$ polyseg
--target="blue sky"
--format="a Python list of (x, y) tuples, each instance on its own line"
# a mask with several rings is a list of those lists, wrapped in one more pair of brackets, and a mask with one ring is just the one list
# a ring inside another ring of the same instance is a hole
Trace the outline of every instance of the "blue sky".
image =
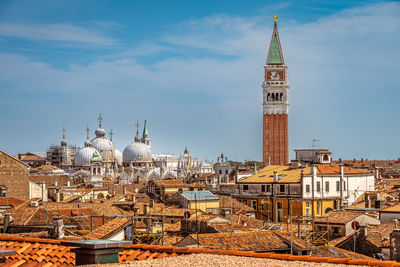
[(134, 139), (136, 119), (147, 119), (154, 153), (180, 153), (186, 145), (192, 153), (203, 159), (215, 160), (222, 151), (232, 160), (261, 160), (262, 94), (263, 68), (273, 25), (273, 15), (279, 15), (278, 23), (290, 84), (290, 149), (310, 148), (313, 138), (320, 139), (319, 146), (332, 150), (334, 158), (356, 158), (383, 159), (400, 157), (399, 122), (400, 2), (374, 1), (152, 1), (150, 6), (146, 1), (17, 1), (0, 1), (0, 149), (11, 154), (33, 151), (45, 151), (50, 144), (60, 142), (62, 125), (65, 125), (68, 143), (82, 146), (86, 136), (85, 129), (88, 124), (94, 137), (98, 113), (103, 113), (105, 130), (113, 129), (115, 145), (121, 150)]

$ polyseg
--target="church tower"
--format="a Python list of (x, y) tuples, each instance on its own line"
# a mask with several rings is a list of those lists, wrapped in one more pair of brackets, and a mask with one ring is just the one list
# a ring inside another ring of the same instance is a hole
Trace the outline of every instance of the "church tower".
[(263, 165), (270, 164), (274, 165), (289, 164), (288, 125), (288, 108), (289, 110), (288, 96), (289, 86), (287, 82), (287, 67), (285, 64), (278, 32), (277, 23), (277, 16), (275, 16), (274, 26), (272, 36), (265, 66), (265, 79), (262, 85), (263, 91)]

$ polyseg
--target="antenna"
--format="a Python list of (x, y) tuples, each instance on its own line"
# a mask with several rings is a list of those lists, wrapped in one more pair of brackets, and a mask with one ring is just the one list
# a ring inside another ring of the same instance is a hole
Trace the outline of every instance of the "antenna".
[(314, 138), (313, 140), (312, 138), (312, 148), (315, 149), (315, 147), (319, 146), (320, 145), (315, 144), (321, 140), (319, 140)]

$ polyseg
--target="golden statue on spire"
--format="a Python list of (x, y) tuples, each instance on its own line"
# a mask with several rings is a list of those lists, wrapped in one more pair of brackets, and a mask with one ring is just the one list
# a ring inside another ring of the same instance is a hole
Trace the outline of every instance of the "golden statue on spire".
[(274, 21), (277, 22), (278, 16), (276, 14), (274, 17)]

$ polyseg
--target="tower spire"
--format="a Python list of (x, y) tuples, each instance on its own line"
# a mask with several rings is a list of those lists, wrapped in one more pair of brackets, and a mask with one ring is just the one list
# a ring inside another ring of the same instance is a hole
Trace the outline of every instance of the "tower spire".
[(143, 138), (144, 138), (149, 135), (148, 133), (147, 124), (147, 120), (145, 120), (144, 125), (143, 134)]
[(281, 46), (279, 35), (277, 24), (277, 16), (274, 16), (274, 27), (271, 38), (269, 50), (267, 58), (267, 65), (284, 65), (284, 59)]

